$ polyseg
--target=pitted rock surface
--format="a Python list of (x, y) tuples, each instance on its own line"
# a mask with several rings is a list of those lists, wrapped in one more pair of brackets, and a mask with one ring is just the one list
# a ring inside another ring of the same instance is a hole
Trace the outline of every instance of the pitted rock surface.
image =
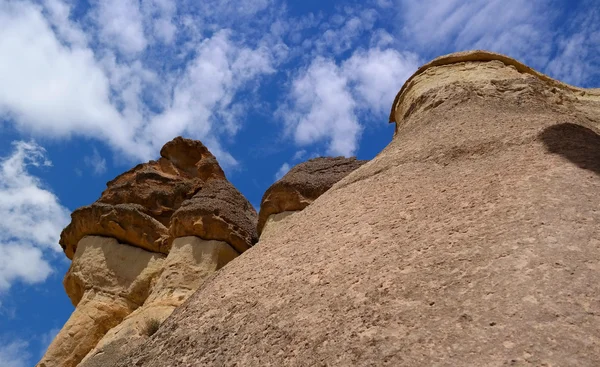
[(173, 214), (170, 226), (171, 239), (188, 236), (196, 236), (206, 240), (219, 240), (227, 242), (240, 253), (245, 251), (257, 242), (256, 224), (257, 220), (257, 215), (255, 210), (245, 197), (229, 182), (225, 180), (210, 180), (189, 200), (185, 201), (177, 211)]
[(288, 211), (298, 211), (302, 210), (330, 188), (337, 182), (368, 161), (358, 160), (354, 157), (350, 158), (340, 157), (319, 157), (299, 164), (294, 167), (284, 176), (270, 187), (262, 197), (258, 223), (258, 234), (260, 235), (269, 216)]
[(337, 183), (304, 210), (286, 219), (258, 244), (215, 274), (163, 323), (156, 334), (116, 366), (344, 366), (596, 366), (600, 358), (600, 198), (600, 92), (562, 87), (521, 69), (493, 56), (483, 61), (455, 58), (445, 64), (436, 64), (410, 80), (393, 112), (398, 130), (393, 140), (378, 156)]

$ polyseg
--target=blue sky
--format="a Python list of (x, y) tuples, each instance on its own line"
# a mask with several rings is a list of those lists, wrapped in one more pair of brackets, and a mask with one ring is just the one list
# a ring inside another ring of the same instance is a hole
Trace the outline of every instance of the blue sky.
[(218, 158), (229, 178), (256, 208), (265, 190), (292, 166), (311, 157), (322, 155), (356, 155), (361, 159), (371, 159), (391, 140), (393, 129), (386, 121), (394, 95), (417, 67), (437, 56), (456, 51), (479, 48), (508, 54), (547, 74), (577, 86), (600, 87), (600, 7), (595, 0), (375, 0), (359, 1), (203, 0), (114, 0), (92, 1), (52, 0), (0, 0), (0, 249), (0, 365), (7, 367), (32, 366), (73, 310), (61, 283), (69, 264), (58, 245), (58, 237), (72, 210), (97, 200), (107, 181), (138, 163), (157, 158), (161, 145), (178, 135), (202, 140)]

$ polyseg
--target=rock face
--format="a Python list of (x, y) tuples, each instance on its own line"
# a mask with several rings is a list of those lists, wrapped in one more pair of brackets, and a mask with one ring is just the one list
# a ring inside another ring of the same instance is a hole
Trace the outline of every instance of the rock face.
[(117, 325), (130, 313), (142, 304), (148, 296), (152, 282), (162, 270), (164, 255), (150, 252), (135, 247), (119, 244), (116, 239), (96, 236), (87, 236), (80, 241), (72, 264), (64, 280), (65, 289), (76, 309), (49, 347), (48, 351), (40, 362), (39, 367), (64, 366), (75, 366), (96, 344), (108, 330)]
[(194, 236), (176, 238), (169, 253), (165, 260), (162, 272), (158, 278), (144, 304), (129, 315), (120, 323), (108, 331), (104, 337), (96, 344), (94, 348), (78, 366), (83, 367), (94, 367), (113, 366), (125, 355), (129, 354), (136, 347), (144, 343), (149, 336), (148, 324), (154, 321), (161, 323), (198, 288), (204, 279), (238, 256), (237, 252), (225, 242), (219, 241), (206, 241)]
[(181, 206), (184, 201), (190, 199), (210, 181), (226, 181), (225, 175), (215, 158), (201, 142), (178, 137), (166, 144), (161, 150), (161, 156), (159, 160), (138, 165), (107, 183), (107, 188), (93, 205), (81, 208), (72, 213), (72, 222), (61, 234), (60, 243), (68, 257), (72, 258), (79, 240), (87, 235), (99, 235), (117, 238), (122, 242), (156, 252), (167, 253), (167, 230), (173, 213)]
[(595, 366), (600, 358), (600, 209), (600, 91), (574, 88), (544, 77), (514, 60), (490, 53), (478, 52), (446, 56), (420, 69), (404, 86), (391, 114), (398, 127), (394, 139), (377, 157), (337, 183), (303, 211), (288, 218), (250, 250), (210, 278), (164, 322), (156, 334), (120, 362), (116, 366), (245, 366), (282, 365), (471, 366), (526, 365)]
[(258, 234), (260, 235), (270, 216), (285, 212), (301, 211), (335, 184), (343, 178), (366, 162), (355, 158), (335, 157), (318, 157), (302, 163), (294, 167), (284, 176), (269, 188), (262, 197), (258, 223)]
[(257, 240), (256, 227), (257, 215), (253, 207), (226, 179), (214, 156), (199, 142), (179, 137), (166, 144), (161, 151), (161, 158), (138, 166), (110, 181), (98, 201), (73, 212), (72, 221), (63, 231), (60, 242), (67, 256), (73, 261), (64, 281), (65, 290), (77, 308), (51, 345), (40, 363), (39, 367), (113, 366), (122, 356), (144, 342), (151, 334), (150, 325), (162, 322), (200, 286), (206, 278), (253, 245)]
[(255, 210), (245, 197), (226, 180), (211, 180), (202, 189), (189, 200), (183, 203), (181, 207), (173, 214), (170, 227), (171, 238), (190, 236), (197, 236), (203, 238), (224, 241), (230, 244), (240, 253), (245, 251), (257, 242), (256, 224), (257, 218)]

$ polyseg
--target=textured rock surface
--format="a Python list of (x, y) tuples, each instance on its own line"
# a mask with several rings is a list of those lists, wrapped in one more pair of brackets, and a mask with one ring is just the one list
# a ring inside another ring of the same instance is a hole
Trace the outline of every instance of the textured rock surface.
[(216, 159), (201, 142), (177, 137), (166, 144), (161, 150), (161, 156), (159, 160), (138, 165), (107, 183), (107, 188), (93, 205), (81, 208), (72, 213), (72, 223), (62, 232), (60, 243), (68, 257), (71, 258), (80, 239), (87, 235), (98, 235), (114, 237), (120, 241), (152, 251), (168, 253), (167, 229), (173, 214), (185, 200), (192, 198), (209, 180), (220, 180), (227, 182), (225, 176)]
[(298, 211), (286, 211), (279, 213), (270, 215), (267, 219), (262, 229), (261, 238), (265, 238), (267, 236), (271, 233), (277, 233), (276, 231), (272, 231), (273, 228), (288, 221), (291, 216)]
[(64, 280), (65, 289), (76, 309), (49, 347), (44, 357), (39, 363), (40, 367), (62, 366), (67, 367), (76, 366), (86, 354), (90, 351), (109, 329), (117, 325), (130, 313), (142, 304), (147, 297), (154, 280), (161, 271), (164, 255), (150, 252), (134, 247), (118, 243), (116, 239), (96, 236), (87, 236), (80, 241), (71, 266)]
[(366, 162), (354, 158), (334, 157), (320, 157), (301, 163), (294, 167), (284, 176), (270, 187), (262, 197), (258, 223), (258, 234), (260, 235), (269, 216), (287, 211), (298, 211), (302, 210), (330, 188), (334, 184)]
[(189, 200), (185, 201), (182, 205), (173, 215), (170, 226), (171, 238), (190, 236), (197, 236), (204, 239), (225, 241), (241, 253), (251, 247), (257, 240), (256, 227), (257, 215), (255, 210), (245, 197), (230, 183), (224, 180), (209, 180), (201, 190)]
[(164, 322), (157, 333), (117, 366), (261, 366), (265, 365), (488, 366), (512, 365), (595, 366), (600, 358), (600, 224), (600, 92), (580, 90), (548, 81), (491, 55), (487, 61), (463, 62), (457, 57), (428, 68), (410, 81), (393, 113), (400, 126), (393, 141), (374, 159), (337, 183), (310, 206), (288, 218), (255, 246), (211, 278)]
[(78, 243), (84, 236), (93, 235), (112, 237), (123, 243), (130, 244), (150, 251), (164, 253), (168, 253), (168, 229), (159, 221), (144, 213), (144, 209), (141, 205), (133, 204), (123, 204), (113, 205), (101, 203), (96, 203), (79, 208), (71, 214), (72, 222), (62, 231), (60, 242), (68, 258), (72, 259)]
[(112, 329), (98, 342), (96, 346), (78, 366), (83, 367), (94, 367), (113, 366), (122, 358), (144, 342), (149, 337), (147, 327), (149, 320), (163, 321), (197, 289), (205, 279), (237, 256), (237, 252), (226, 243), (219, 241), (208, 241), (195, 237), (176, 238), (164, 264), (164, 269), (152, 289), (151, 293), (143, 305), (125, 318), (122, 322)]

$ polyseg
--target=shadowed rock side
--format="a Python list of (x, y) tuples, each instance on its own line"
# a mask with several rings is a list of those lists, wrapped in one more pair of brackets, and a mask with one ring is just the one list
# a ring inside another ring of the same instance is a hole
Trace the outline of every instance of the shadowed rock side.
[[(600, 358), (600, 231), (600, 178), (591, 163), (598, 155), (597, 136), (600, 126), (600, 95), (594, 91), (578, 91), (522, 71), (504, 57), (496, 60), (492, 53), (488, 60), (462, 62), (459, 56), (421, 71), (404, 89), (394, 114), (399, 126), (394, 140), (375, 158), (333, 186), (308, 207), (273, 228), (273, 232), (238, 259), (213, 276), (163, 323), (155, 335), (120, 362), (117, 366), (314, 366), (318, 365), (429, 366), (547, 365), (564, 366), (595, 366)], [(571, 142), (565, 147), (556, 140), (565, 125)]]
[(350, 158), (340, 157), (319, 157), (299, 164), (291, 169), (288, 173), (270, 187), (265, 193), (262, 198), (258, 222), (258, 232), (260, 236), (269, 217), (278, 213), (301, 211), (340, 180), (368, 161), (358, 160), (354, 157)]
[(76, 210), (72, 215), (72, 221), (63, 231), (60, 242), (66, 254), (73, 261), (64, 281), (66, 291), (76, 308), (39, 363), (40, 367), (112, 366), (126, 353), (144, 342), (155, 328), (194, 292), (206, 278), (253, 245), (257, 240), (256, 230), (257, 214), (253, 207), (228, 181), (213, 155), (200, 142), (178, 137), (162, 147), (160, 160), (139, 165), (109, 182), (105, 191), (96, 203)]

